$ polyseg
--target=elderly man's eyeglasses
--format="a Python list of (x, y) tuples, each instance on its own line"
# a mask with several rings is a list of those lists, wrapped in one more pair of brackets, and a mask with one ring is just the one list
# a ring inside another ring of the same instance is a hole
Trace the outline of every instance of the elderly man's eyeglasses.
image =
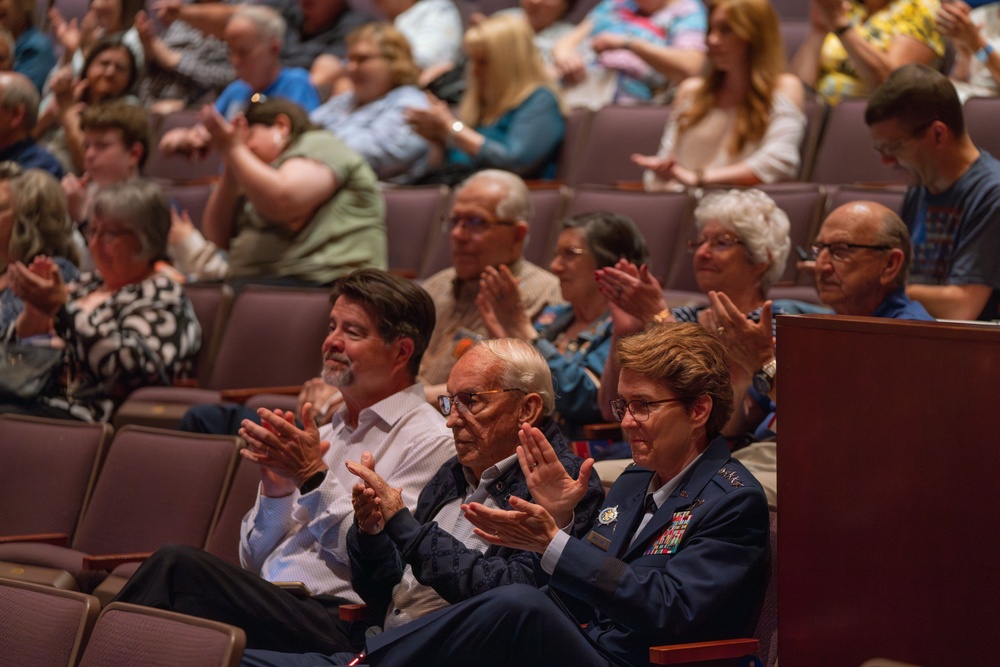
[(493, 226), (514, 226), (517, 221), (509, 220), (489, 220), (480, 216), (470, 216), (450, 215), (442, 219), (442, 231), (447, 232), (461, 225), (467, 231), (473, 234), (480, 234), (485, 232)]
[(114, 241), (125, 236), (134, 234), (135, 232), (131, 230), (123, 228), (110, 228), (88, 225), (83, 231), (83, 235), (88, 242), (94, 239), (110, 241)]
[(626, 402), (622, 399), (615, 399), (610, 402), (614, 418), (619, 421), (623, 421), (626, 410), (630, 413), (636, 422), (643, 422), (647, 420), (649, 416), (649, 407), (661, 404), (682, 401), (678, 398), (672, 398), (654, 401), (649, 401), (637, 399)]
[(437, 398), (438, 406), (442, 414), (447, 417), (451, 414), (453, 406), (457, 406), (460, 412), (475, 412), (475, 406), (482, 402), (479, 396), (497, 394), (517, 391), (522, 392), (527, 391), (520, 388), (508, 388), (506, 389), (499, 389), (476, 392), (459, 392), (452, 396), (440, 395)]
[(707, 242), (709, 245), (709, 249), (713, 252), (723, 252), (743, 243), (743, 241), (734, 235), (727, 233), (709, 237), (702, 235), (694, 239), (688, 240), (687, 244), (689, 253), (693, 254)]
[(829, 243), (815, 242), (810, 247), (810, 259), (815, 260), (819, 257), (823, 250), (829, 250), (832, 258), (837, 261), (847, 261), (851, 259), (854, 251), (864, 249), (880, 251), (892, 250), (892, 246), (882, 244), (878, 245), (868, 244), (861, 244), (842, 242)]

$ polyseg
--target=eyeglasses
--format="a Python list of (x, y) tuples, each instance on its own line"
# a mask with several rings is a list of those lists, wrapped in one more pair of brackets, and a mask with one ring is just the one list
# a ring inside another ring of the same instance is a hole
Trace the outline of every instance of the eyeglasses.
[(587, 250), (577, 247), (570, 246), (562, 248), (557, 248), (554, 255), (564, 262), (568, 262), (582, 255), (586, 254)]
[(527, 391), (520, 388), (508, 388), (504, 389), (489, 390), (477, 392), (459, 392), (452, 396), (442, 395), (438, 395), (437, 400), (439, 409), (444, 416), (448, 417), (451, 413), (453, 406), (457, 406), (460, 412), (474, 412), (473, 408), (477, 405), (477, 396), (496, 394), (516, 391), (523, 392)]
[(362, 65), (369, 61), (377, 59), (385, 59), (386, 57), (380, 53), (373, 53), (371, 54), (348, 54), (344, 60), (345, 64), (349, 64), (352, 63), (358, 66)]
[(643, 422), (647, 420), (649, 416), (649, 407), (661, 404), (682, 401), (678, 398), (673, 398), (654, 401), (649, 401), (637, 399), (627, 402), (622, 399), (615, 399), (610, 401), (613, 417), (620, 422), (624, 419), (626, 408), (636, 422)]
[(933, 119), (913, 129), (907, 137), (888, 144), (876, 143), (873, 147), (875, 151), (881, 155), (888, 157), (895, 157), (904, 147), (907, 142), (918, 137), (926, 131), (937, 119)]
[(490, 228), (494, 226), (514, 226), (517, 221), (507, 220), (489, 220), (480, 216), (469, 216), (451, 215), (442, 218), (442, 231), (447, 232), (461, 225), (463, 226), (465, 230), (473, 234), (481, 234), (486, 232)]
[(83, 232), (84, 237), (88, 242), (96, 238), (102, 240), (113, 241), (125, 236), (135, 234), (132, 230), (120, 228), (100, 228), (92, 226), (88, 226)]
[(723, 252), (743, 243), (743, 241), (734, 235), (727, 233), (712, 237), (700, 236), (687, 242), (689, 253), (693, 254), (702, 246), (707, 242), (709, 245), (709, 249), (713, 252)]
[(816, 241), (810, 246), (811, 254), (810, 259), (816, 260), (823, 250), (829, 250), (832, 258), (837, 261), (846, 261), (850, 260), (855, 250), (864, 249), (883, 251), (892, 249), (892, 246), (885, 245), (859, 244), (843, 242), (825, 243)]

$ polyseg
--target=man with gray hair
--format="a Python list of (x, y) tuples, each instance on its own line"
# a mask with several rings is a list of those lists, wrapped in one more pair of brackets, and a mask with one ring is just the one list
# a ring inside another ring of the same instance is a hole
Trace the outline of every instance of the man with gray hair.
[[(360, 479), (353, 489), (355, 522), (346, 535), (354, 590), (368, 603), (368, 617), (388, 631), (450, 604), (459, 602), (493, 589), (518, 583), (538, 587), (548, 583), (537, 553), (493, 544), (474, 533), (473, 526), (463, 515), (462, 507), (474, 501), (496, 509), (511, 509), (510, 497), (532, 500), (527, 478), (535, 469), (517, 450), (520, 440), (543, 434), (553, 447), (552, 453), (583, 493), (564, 527), (570, 535), (582, 538), (597, 517), (604, 495), (599, 479), (590, 473), (592, 464), (572, 455), (551, 416), (554, 406), (553, 382), (547, 362), (535, 348), (521, 339), (489, 339), (473, 345), (452, 367), (445, 394), (438, 397), (438, 405), (453, 433), (456, 455), (446, 462), (421, 492), (412, 514), (398, 492), (376, 472), (380, 465), (366, 454), (360, 463), (347, 461), (348, 469)], [(264, 651), (247, 651), (243, 664), (258, 666), (325, 664), (335, 657), (289, 655)]]
[(489, 335), (476, 303), (481, 276), (489, 274), (509, 274), (518, 280), (523, 309), (532, 319), (545, 305), (562, 301), (558, 278), (521, 257), (529, 230), (531, 205), (527, 186), (519, 176), (502, 170), (484, 170), (474, 174), (460, 185), (446, 223), (451, 247), (452, 266), (429, 277), (423, 285), (435, 302), (437, 322), (421, 367), (421, 377), (428, 386), (428, 396), (431, 400), (440, 394), (459, 350), (472, 338)]
[(895, 212), (880, 204), (869, 201), (857, 201), (839, 206), (827, 216), (811, 249), (816, 263), (816, 285), (821, 301), (838, 314), (922, 320), (933, 320), (922, 305), (907, 296), (905, 287), (912, 251), (909, 233), (905, 224)]
[(37, 144), (31, 135), (37, 121), (39, 104), (39, 94), (31, 80), (22, 74), (14, 72), (0, 72), (0, 161), (12, 161), (18, 163), (23, 169), (37, 168), (48, 172), (60, 180), (64, 175), (64, 170), (59, 162), (48, 150)]
[[(295, 102), (309, 113), (319, 105), (319, 97), (305, 69), (283, 67), (279, 58), (286, 29), (285, 21), (275, 10), (265, 6), (241, 6), (226, 23), (224, 38), (229, 48), (230, 57), (237, 79), (224, 89), (214, 104), (216, 110), (229, 121), (245, 110), (253, 98), (283, 98)], [(204, 125), (199, 124), (191, 128), (178, 128), (166, 133), (160, 143), (160, 150), (168, 153), (201, 154), (209, 149), (211, 137)]]

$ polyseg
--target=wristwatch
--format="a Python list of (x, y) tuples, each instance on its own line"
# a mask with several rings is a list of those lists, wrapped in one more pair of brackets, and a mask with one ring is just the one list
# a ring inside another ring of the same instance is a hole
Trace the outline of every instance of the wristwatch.
[(994, 51), (992, 44), (988, 43), (982, 47), (975, 52), (975, 56), (978, 61), (985, 64), (989, 59), (990, 54)]
[(318, 488), (325, 479), (328, 470), (323, 470), (315, 473), (306, 480), (303, 483), (299, 490), (301, 495), (304, 495)]
[(774, 379), (776, 375), (776, 359), (772, 358), (761, 367), (753, 377), (753, 385), (755, 390), (760, 394), (764, 396), (769, 395), (773, 388), (774, 384)]

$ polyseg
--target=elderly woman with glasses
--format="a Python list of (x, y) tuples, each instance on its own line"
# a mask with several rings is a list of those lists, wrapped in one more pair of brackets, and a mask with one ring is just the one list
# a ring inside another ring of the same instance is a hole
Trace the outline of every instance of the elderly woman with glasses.
[(507, 267), (487, 267), (483, 275), (477, 305), (491, 335), (498, 338), (515, 337), (532, 342), (547, 361), (557, 388), (556, 408), (558, 421), (570, 437), (579, 437), (582, 425), (601, 420), (601, 411), (597, 401), (600, 378), (611, 350), (612, 321), (607, 299), (594, 279), (595, 271), (621, 261), (641, 265), (647, 257), (646, 243), (633, 221), (624, 216), (602, 212), (578, 215), (563, 222), (550, 270), (559, 278), (562, 297), (567, 303), (546, 307), (533, 323), (518, 296), (517, 281)]
[(425, 93), (417, 87), (420, 70), (414, 61), (410, 46), (403, 34), (390, 25), (371, 23), (357, 29), (347, 37), (347, 75), (353, 85), (352, 90), (333, 97), (309, 115), (312, 122), (330, 131), (366, 159), (381, 180), (402, 183), (415, 180), (426, 171), (429, 143), (411, 128), (404, 118), (406, 108), (426, 108), (429, 104)]
[[(764, 192), (752, 190), (734, 190), (707, 195), (695, 210), (697, 236), (689, 242), (697, 284), (709, 296), (711, 307), (668, 307), (659, 283), (646, 267), (622, 262), (597, 272), (597, 281), (611, 305), (615, 336), (621, 336), (640, 330), (650, 324), (679, 321), (700, 323), (724, 340), (733, 358), (733, 368), (737, 370), (737, 387), (747, 389), (751, 380), (773, 356), (772, 307), (766, 293), (783, 272), (790, 248), (788, 217)], [(608, 363), (603, 379), (602, 396), (614, 398), (617, 368)]]
[(155, 272), (154, 264), (164, 257), (170, 222), (169, 204), (159, 186), (139, 178), (101, 189), (94, 199), (87, 235), (96, 271), (83, 274), (77, 282), (64, 283), (53, 259), (37, 255), (29, 265), (17, 261), (8, 267), (12, 289), (24, 301), (25, 309), (5, 333), (8, 341), (56, 335), (51, 344), (65, 346), (65, 357), (59, 383), (47, 389), (35, 404), (0, 404), (0, 412), (13, 412), (88, 421), (108, 421), (115, 407), (135, 388), (153, 384), (170, 384), (189, 370), (200, 345), (200, 329), (191, 304), (180, 285)]

